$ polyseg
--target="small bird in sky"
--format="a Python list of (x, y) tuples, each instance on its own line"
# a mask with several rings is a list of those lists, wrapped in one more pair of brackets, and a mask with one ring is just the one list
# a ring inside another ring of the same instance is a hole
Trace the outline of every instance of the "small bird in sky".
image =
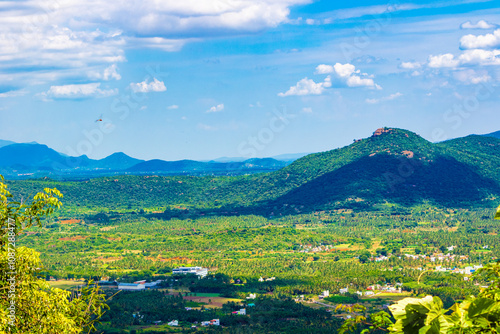
[(94, 122), (102, 122), (103, 121), (102, 117), (102, 113), (101, 116)]

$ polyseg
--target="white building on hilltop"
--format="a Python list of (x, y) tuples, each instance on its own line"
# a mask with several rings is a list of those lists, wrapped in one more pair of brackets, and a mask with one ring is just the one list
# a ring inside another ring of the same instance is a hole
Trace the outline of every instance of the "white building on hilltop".
[(207, 276), (208, 272), (208, 270), (207, 268), (197, 267), (179, 267), (181, 268), (176, 268), (172, 270), (172, 274), (174, 275), (179, 274), (194, 274), (198, 276), (203, 277)]

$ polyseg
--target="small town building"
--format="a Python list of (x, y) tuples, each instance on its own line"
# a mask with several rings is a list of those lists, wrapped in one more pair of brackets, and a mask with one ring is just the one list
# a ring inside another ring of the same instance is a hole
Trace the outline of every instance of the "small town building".
[(118, 289), (121, 290), (143, 290), (145, 289), (145, 285), (144, 284), (128, 283), (119, 283), (118, 285)]
[(172, 270), (172, 274), (174, 275), (179, 274), (194, 274), (200, 277), (204, 277), (207, 276), (208, 272), (208, 270), (207, 268), (197, 267), (180, 267)]

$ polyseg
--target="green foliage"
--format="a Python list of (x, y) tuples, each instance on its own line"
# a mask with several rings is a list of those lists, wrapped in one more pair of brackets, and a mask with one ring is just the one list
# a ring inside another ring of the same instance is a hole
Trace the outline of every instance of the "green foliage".
[(354, 304), (358, 302), (359, 300), (359, 296), (355, 294), (351, 295), (332, 295), (323, 299), (327, 301), (338, 304)]
[(48, 215), (61, 205), (58, 198), (63, 196), (55, 189), (45, 189), (45, 192), (36, 194), (31, 203), (14, 202), (5, 184), (0, 181), (0, 230), (2, 231), (0, 247), (0, 333), (75, 333), (90, 332), (106, 307), (105, 300), (98, 287), (85, 287), (75, 295), (68, 291), (53, 288), (44, 280), (37, 277), (41, 264), (39, 258), (40, 254), (31, 249), (21, 246), (16, 246), (16, 240), (22, 232), (29, 228), (34, 224), (41, 227), (42, 218)]
[(360, 304), (356, 304), (351, 306), (343, 305), (338, 305), (336, 309), (352, 314), (352, 317), (346, 320), (342, 325), (338, 332), (339, 334), (343, 334), (357, 331), (359, 327), (361, 330), (361, 334), (364, 334), (379, 331), (386, 331), (387, 327), (393, 324), (390, 315), (386, 312), (382, 311), (374, 313), (366, 317), (366, 307)]
[(396, 322), (388, 328), (390, 332), (398, 333), (419, 334), (423, 333), (436, 334), (471, 333), (500, 333), (500, 263), (498, 262), (486, 266), (479, 271), (476, 276), (483, 275), (491, 284), (476, 297), (472, 296), (462, 302), (454, 304), (451, 308), (445, 309), (441, 300), (437, 297), (427, 296), (423, 298), (406, 298), (389, 307)]
[(500, 139), (475, 136), (434, 144), (409, 131), (388, 127), (382, 134), (364, 139), (346, 147), (306, 156), (275, 172), (232, 177), (158, 176), (120, 176), (97, 178), (86, 180), (61, 182), (45, 179), (12, 182), (12, 186), (20, 194), (28, 194), (40, 187), (57, 187), (66, 195), (67, 213), (80, 208), (96, 213), (105, 202), (113, 210), (135, 212), (153, 207), (162, 212), (158, 217), (180, 217), (211, 213), (220, 215), (256, 213), (270, 215), (305, 213), (325, 209), (349, 208), (366, 210), (389, 203), (405, 206), (421, 205), (427, 201), (434, 205), (453, 207), (492, 206), (494, 197), (500, 196), (500, 157)]
[(361, 263), (365, 263), (369, 261), (367, 260), (369, 260), (371, 256), (370, 252), (366, 251), (364, 251), (359, 257), (360, 264)]

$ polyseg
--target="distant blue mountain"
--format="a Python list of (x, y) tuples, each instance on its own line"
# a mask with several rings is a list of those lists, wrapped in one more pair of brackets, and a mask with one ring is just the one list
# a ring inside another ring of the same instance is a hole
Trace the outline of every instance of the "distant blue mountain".
[(209, 169), (221, 169), (224, 165), (223, 163), (211, 162), (202, 162), (190, 160), (171, 161), (167, 161), (155, 159), (136, 164), (136, 165), (128, 169), (127, 171), (132, 172), (171, 172), (194, 171), (205, 171)]
[(99, 168), (104, 168), (116, 170), (122, 170), (127, 169), (137, 164), (144, 162), (144, 160), (136, 159), (129, 156), (122, 152), (118, 152), (111, 155), (103, 159), (96, 161), (95, 166)]
[[(285, 161), (292, 162), (296, 160), (309, 154), (311, 153), (293, 153), (291, 154), (283, 154), (275, 156), (274, 156), (268, 158), (280, 161)], [(219, 162), (223, 163), (236, 162), (242, 162), (251, 160), (245, 157), (222, 157), (220, 158), (214, 159), (207, 162)], [(267, 158), (255, 158), (258, 159), (269, 159)]]
[(57, 152), (49, 148), (45, 145), (35, 144), (12, 144), (0, 148), (0, 166), (5, 167), (19, 166), (30, 167), (51, 167), (54, 162), (60, 162), (64, 158)]
[(73, 176), (97, 176), (126, 173), (135, 174), (191, 174), (195, 175), (224, 174), (242, 174), (260, 172), (267, 172), (279, 169), (285, 166), (290, 162), (280, 161), (270, 158), (258, 158), (237, 162), (204, 162), (189, 160), (172, 161), (154, 160), (146, 161), (133, 158), (121, 152), (113, 154), (101, 160), (93, 160), (84, 155), (77, 157), (71, 157), (60, 153), (44, 145), (35, 143), (31, 144), (19, 144), (7, 141), (2, 141), (5, 145), (0, 148), (0, 174), (9, 177)]
[(214, 162), (216, 161), (203, 162), (190, 160), (170, 161), (165, 161), (156, 159), (143, 162), (136, 165), (128, 169), (127, 172), (134, 173), (153, 173), (176, 174), (188, 174), (192, 173), (197, 174), (210, 174), (214, 173), (219, 174), (239, 174), (251, 172), (259, 172), (276, 170), (286, 166), (289, 163), (269, 158), (256, 158), (238, 162)]
[(310, 154), (312, 153), (295, 153), (293, 154), (283, 154), (271, 157), (272, 158), (276, 160), (285, 161), (289, 161), (291, 162), (301, 158)]
[[(101, 160), (96, 160), (90, 159), (85, 155), (78, 157), (72, 157), (64, 155), (48, 147), (48, 146), (35, 143), (23, 144), (11, 143), (11, 144), (0, 147), (0, 173), (6, 176), (23, 174), (28, 173), (40, 175), (40, 174), (58, 174), (62, 173), (67, 174), (76, 174), (84, 172), (86, 174), (93, 171), (100, 172), (108, 170), (119, 171), (124, 170), (142, 162), (142, 160), (132, 158), (123, 153), (115, 153)], [(7, 141), (1, 141), (0, 143), (10, 143)]]
[(493, 132), (488, 134), (481, 135), (487, 137), (491, 137), (500, 139), (500, 131), (495, 131), (497, 132)]
[(221, 163), (236, 162), (241, 162), (246, 160), (249, 158), (239, 157), (223, 157), (215, 159), (208, 161), (204, 161), (207, 162), (217, 162)]
[(0, 148), (6, 146), (13, 144), (15, 144), (15, 142), (4, 140), (0, 140)]

